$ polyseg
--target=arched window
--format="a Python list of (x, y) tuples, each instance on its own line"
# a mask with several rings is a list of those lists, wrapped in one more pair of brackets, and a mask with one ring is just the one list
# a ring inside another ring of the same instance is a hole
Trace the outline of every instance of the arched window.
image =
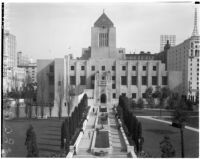
[(193, 41), (191, 44), (191, 48), (195, 47), (194, 46)]
[(195, 50), (195, 56), (199, 56), (199, 50)]
[(193, 50), (191, 50), (191, 56), (193, 56)]

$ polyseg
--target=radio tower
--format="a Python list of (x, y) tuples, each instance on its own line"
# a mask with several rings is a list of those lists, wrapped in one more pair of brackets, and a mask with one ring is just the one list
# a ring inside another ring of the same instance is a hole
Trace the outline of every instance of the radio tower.
[(197, 8), (195, 8), (194, 22), (194, 30), (193, 28), (192, 36), (199, 36), (198, 29), (198, 20), (197, 13), (198, 15), (197, 10)]

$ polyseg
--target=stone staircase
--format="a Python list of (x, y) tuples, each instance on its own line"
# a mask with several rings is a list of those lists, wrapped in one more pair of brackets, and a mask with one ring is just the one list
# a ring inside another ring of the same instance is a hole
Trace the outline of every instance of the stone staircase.
[(52, 125), (48, 127), (47, 128), (42, 134), (39, 139), (38, 141), (39, 141), (38, 143), (39, 153), (41, 157), (47, 157), (53, 154), (60, 153), (61, 149), (60, 147), (61, 139), (61, 135), (60, 122), (52, 122)]

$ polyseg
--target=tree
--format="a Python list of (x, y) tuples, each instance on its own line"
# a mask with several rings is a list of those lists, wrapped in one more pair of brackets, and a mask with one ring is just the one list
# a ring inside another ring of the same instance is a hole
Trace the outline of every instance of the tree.
[(161, 112), (162, 107), (163, 108), (165, 100), (167, 99), (168, 96), (169, 98), (171, 91), (170, 93), (170, 89), (167, 87), (162, 87), (162, 89), (159, 85), (158, 87), (157, 85), (156, 90), (154, 94), (154, 98), (155, 97), (159, 99), (160, 114), (160, 117), (162, 113)]
[(21, 92), (19, 88), (19, 83), (16, 75), (12, 77), (13, 85), (13, 86), (11, 90), (12, 91), (8, 93), (8, 97), (14, 98), (16, 102), (16, 109), (15, 110), (16, 114), (16, 118), (19, 118), (20, 116), (20, 109), (19, 111), (20, 107), (19, 100), (21, 96), (22, 93)]
[(175, 126), (180, 129), (181, 143), (181, 144), (182, 157), (184, 157), (184, 129), (185, 125), (188, 120), (188, 116), (187, 112), (182, 109), (183, 99), (181, 99), (180, 98), (179, 103), (178, 107), (175, 110), (173, 114), (172, 123), (173, 125), (177, 125)]
[(57, 95), (56, 102), (57, 100), (59, 111), (58, 109), (58, 113), (59, 119), (60, 119), (62, 115), (62, 104), (64, 96), (64, 83), (62, 79), (61, 80), (61, 76), (59, 76), (58, 86)]
[(175, 150), (173, 146), (170, 141), (170, 138), (167, 136), (163, 137), (165, 138), (160, 142), (160, 148), (162, 153), (161, 157), (164, 158), (175, 157)]
[(38, 88), (39, 91), (38, 96), (39, 98), (37, 100), (38, 102), (41, 106), (41, 116), (43, 119), (44, 113), (44, 103), (45, 105), (44, 99), (45, 101), (44, 97), (46, 86), (44, 78), (45, 79), (44, 75), (45, 77), (45, 75), (43, 72), (42, 74), (38, 74), (38, 76), (42, 76), (37, 79), (39, 79), (37, 88)]
[(146, 98), (147, 101), (150, 107), (152, 107), (156, 104), (155, 103), (153, 96), (153, 88), (152, 87), (148, 87), (145, 92)]
[(144, 106), (144, 102), (142, 98), (139, 98), (137, 102), (137, 107), (139, 108), (143, 108)]
[(32, 118), (32, 106), (34, 102), (34, 100), (36, 97), (36, 88), (32, 82), (32, 80), (30, 76), (29, 75), (27, 76), (22, 88), (22, 94), (24, 95), (22, 95), (25, 101), (26, 107), (26, 114), (28, 114), (28, 117), (31, 118)]

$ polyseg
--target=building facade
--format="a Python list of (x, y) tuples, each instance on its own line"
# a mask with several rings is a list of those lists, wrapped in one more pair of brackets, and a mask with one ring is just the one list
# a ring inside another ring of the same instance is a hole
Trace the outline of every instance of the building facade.
[(167, 53), (167, 66), (169, 71), (182, 71), (182, 80), (183, 82), (180, 87), (180, 94), (182, 94), (186, 96), (190, 99), (194, 101), (196, 100), (196, 96), (198, 96), (199, 88), (199, 62), (200, 42), (200, 37), (198, 32), (197, 15), (197, 10), (195, 10), (195, 16), (194, 29), (191, 37), (180, 44), (170, 48)]
[(24, 55), (23, 54), (20, 50), (18, 53), (17, 51), (17, 66), (25, 66), (29, 65), (30, 62), (28, 56)]
[(7, 55), (7, 66), (8, 68), (17, 67), (17, 60), (16, 45), (16, 36), (11, 34), (7, 31), (4, 34), (4, 41), (5, 55)]
[(176, 35), (160, 35), (160, 51), (164, 51), (164, 48), (167, 43), (167, 40), (170, 45), (171, 46), (175, 46), (176, 44)]
[[(180, 76), (177, 77), (175, 72), (173, 78), (179, 79), (176, 81), (168, 80), (168, 76), (169, 72), (166, 71), (165, 64), (160, 61), (155, 59), (155, 57), (148, 53), (143, 53), (138, 55), (134, 54), (125, 54), (125, 48), (116, 48), (116, 29), (112, 21), (111, 21), (104, 12), (94, 24), (94, 25), (91, 29), (91, 47), (82, 49), (82, 57), (75, 59), (70, 55), (66, 55), (63, 59), (45, 60), (37, 60), (38, 70), (37, 69), (38, 92), (38, 101), (42, 102), (43, 101), (48, 102), (50, 99), (54, 101), (54, 111), (58, 108), (57, 100), (61, 91), (59, 88), (62, 85), (64, 89), (63, 104), (68, 102), (70, 92), (87, 92), (89, 99), (93, 100), (93, 103), (97, 105), (105, 103), (116, 104), (120, 95), (124, 95), (136, 101), (140, 98), (145, 98), (145, 92), (148, 87), (152, 86), (154, 90), (156, 86), (166, 87), (171, 86), (168, 82), (173, 82), (173, 88), (180, 84), (181, 80)], [(41, 96), (42, 92), (46, 97)], [(46, 88), (41, 88), (45, 85)], [(49, 92), (48, 89), (52, 89)]]

